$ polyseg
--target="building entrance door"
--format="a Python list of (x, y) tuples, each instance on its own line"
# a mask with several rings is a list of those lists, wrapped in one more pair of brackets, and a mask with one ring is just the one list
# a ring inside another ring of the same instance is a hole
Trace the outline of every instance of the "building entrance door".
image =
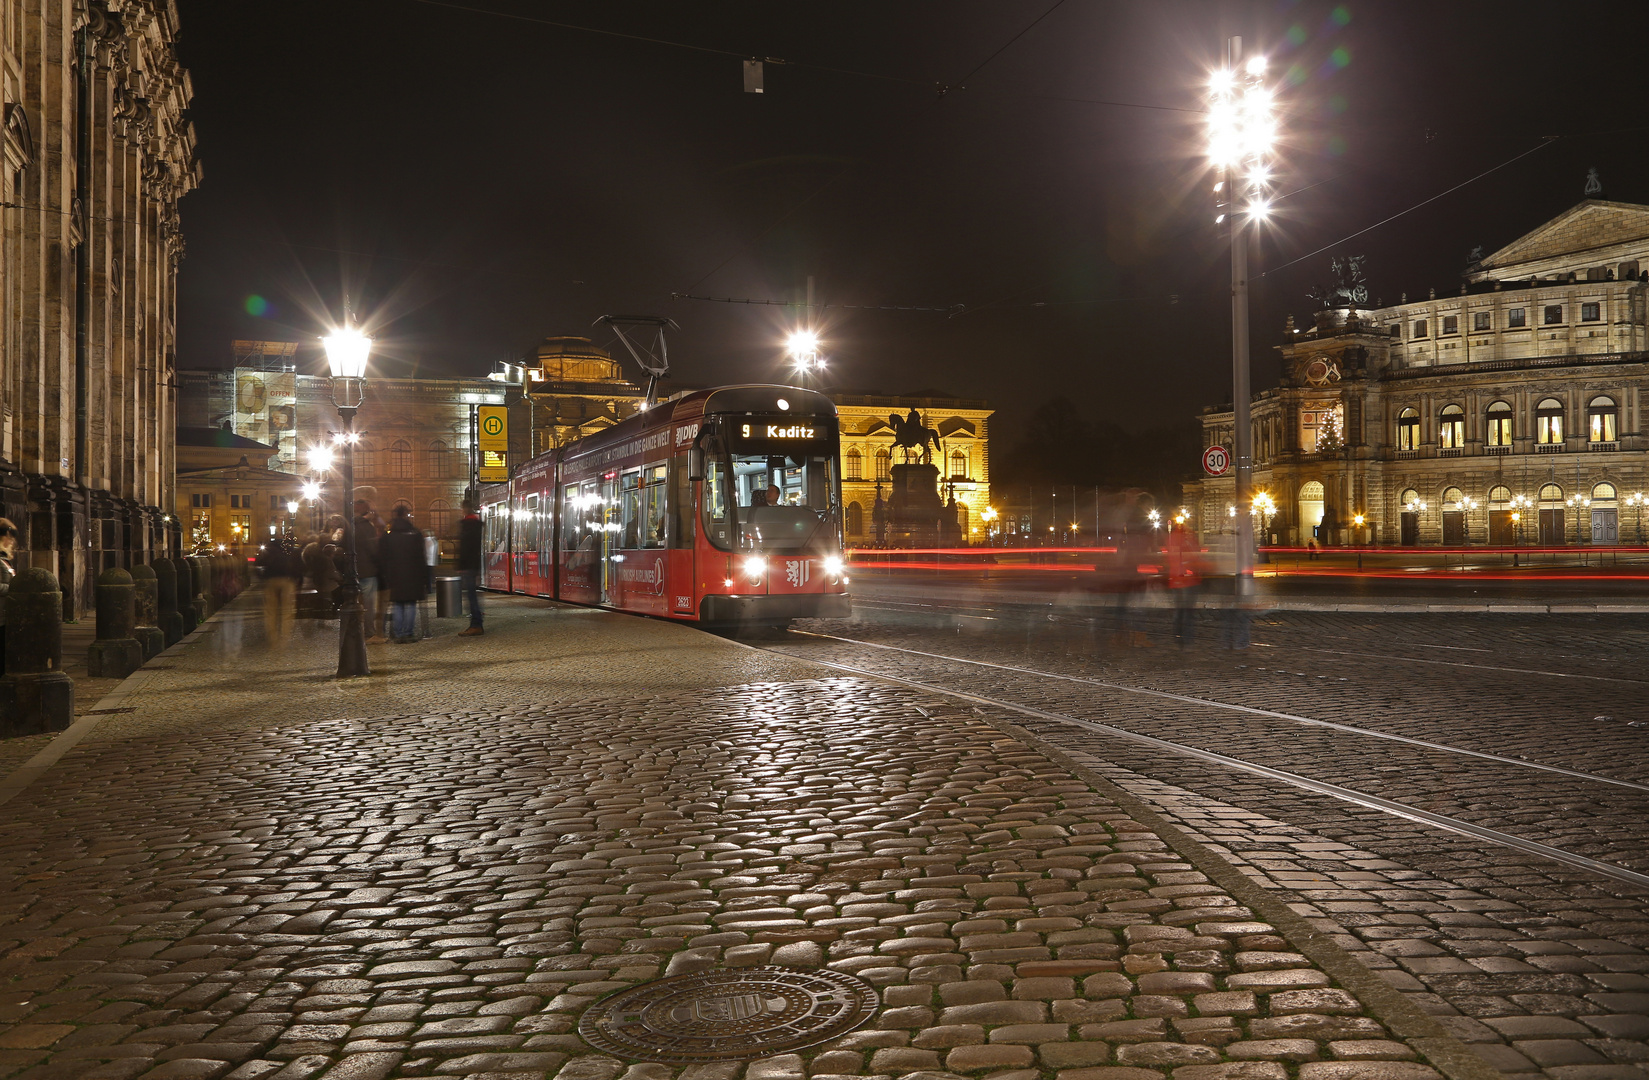
[(1400, 514), (1400, 545), (1405, 546), (1414, 546), (1418, 545), (1419, 525), (1419, 516), (1417, 512), (1403, 510)]
[(1442, 543), (1447, 546), (1463, 546), (1466, 542), (1465, 517), (1464, 511), (1455, 510), (1442, 512)]
[(1616, 544), (1618, 540), (1618, 526), (1617, 509), (1592, 509), (1591, 514), (1591, 543), (1596, 544)]
[(1513, 512), (1509, 510), (1490, 510), (1489, 515), (1489, 545), (1494, 546), (1512, 546), (1515, 541), (1515, 528), (1512, 518)]
[(1540, 509), (1539, 514), (1539, 545), (1549, 547), (1560, 546), (1565, 543), (1564, 524), (1564, 511), (1560, 509)]

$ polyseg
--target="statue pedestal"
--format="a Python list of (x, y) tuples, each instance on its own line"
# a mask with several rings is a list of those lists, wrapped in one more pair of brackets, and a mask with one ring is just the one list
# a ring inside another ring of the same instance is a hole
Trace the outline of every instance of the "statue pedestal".
[(888, 544), (893, 547), (937, 547), (951, 530), (944, 527), (943, 520), (946, 509), (938, 489), (939, 469), (933, 464), (902, 464), (891, 467), (892, 485), (888, 518)]

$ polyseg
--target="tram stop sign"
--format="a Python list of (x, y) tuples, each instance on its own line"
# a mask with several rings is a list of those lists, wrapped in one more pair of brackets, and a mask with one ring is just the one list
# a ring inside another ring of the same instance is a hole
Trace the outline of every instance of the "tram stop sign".
[(1224, 446), (1215, 445), (1206, 449), (1202, 458), (1203, 467), (1206, 473), (1211, 476), (1222, 476), (1230, 469), (1230, 455)]

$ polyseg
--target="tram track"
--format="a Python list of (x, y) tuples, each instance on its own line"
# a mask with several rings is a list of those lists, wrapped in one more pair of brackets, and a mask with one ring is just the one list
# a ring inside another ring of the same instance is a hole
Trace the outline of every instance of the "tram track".
[[(769, 646), (766, 650), (799, 657), (845, 673), (898, 682), (927, 692), (998, 708), (1066, 728), (1098, 734), (1173, 755), (1218, 765), (1399, 818), (1533, 855), (1636, 886), (1649, 886), (1649, 875), (1621, 865), (1350, 786), (1271, 766), (1248, 758), (1016, 701), (993, 694), (983, 694), (900, 674)], [(1634, 793), (1649, 793), (1648, 784), (1480, 751), (1283, 712), (1103, 680), (890, 645), (811, 631), (790, 631), (799, 636), (904, 655), (925, 662), (937, 662), (1003, 672), (1012, 676), (1088, 685), (1100, 690), (1256, 718), (1282, 720), (1307, 727), (1405, 745), (1422, 751), (1527, 771), (1531, 775), (1605, 786)]]

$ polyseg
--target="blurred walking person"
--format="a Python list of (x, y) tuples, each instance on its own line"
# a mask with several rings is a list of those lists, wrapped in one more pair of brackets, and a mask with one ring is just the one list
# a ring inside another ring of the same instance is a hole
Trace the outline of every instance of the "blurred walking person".
[(383, 622), (377, 616), (377, 595), (380, 587), (379, 550), (384, 532), (369, 500), (359, 497), (354, 504), (355, 516), (353, 524), (355, 539), (357, 573), (362, 603), (368, 622), (367, 644), (382, 644), (387, 640), (382, 636)]
[(412, 523), (410, 506), (396, 506), (394, 519), (380, 546), (378, 565), (382, 587), (388, 590), (392, 611), (391, 643), (409, 643), (416, 640), (417, 605), (428, 595), (429, 573), (423, 533)]
[(286, 643), (292, 632), (298, 587), (305, 575), (305, 563), (296, 544), (290, 536), (278, 536), (267, 543), (258, 558), (258, 566), (263, 579), (264, 623), (267, 641), (271, 644), (282, 645)]
[(1196, 626), (1196, 610), (1204, 575), (1202, 552), (1193, 535), (1183, 529), (1170, 531), (1166, 553), (1166, 577), (1174, 608), (1173, 634), (1181, 649), (1190, 647), (1194, 641)]
[(476, 636), (484, 633), (483, 618), (478, 586), (482, 569), (483, 525), (474, 500), (465, 499), (462, 503), (464, 514), (459, 527), (458, 567), (462, 583), (464, 602), (469, 606), (470, 626), (458, 636)]

